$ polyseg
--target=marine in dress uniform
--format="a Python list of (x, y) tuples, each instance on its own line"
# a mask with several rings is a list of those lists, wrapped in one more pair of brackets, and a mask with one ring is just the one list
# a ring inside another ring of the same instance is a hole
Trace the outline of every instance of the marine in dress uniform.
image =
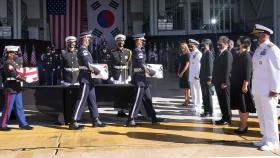
[[(127, 84), (131, 81), (132, 69), (131, 59), (132, 53), (130, 49), (124, 48), (125, 40), (126, 40), (126, 36), (122, 34), (118, 34), (115, 38), (117, 48), (116, 48), (112, 50), (111, 51), (109, 63), (110, 77), (111, 82), (113, 82), (113, 84)], [(123, 108), (120, 111), (119, 109), (117, 116), (120, 117), (126, 117), (126, 115)], [(115, 101), (115, 106), (118, 105), (122, 105), (126, 104), (120, 101), (116, 102)]]
[(58, 84), (58, 80), (62, 79), (61, 78), (61, 55), (62, 55), (60, 50), (55, 50), (53, 56), (53, 72), (54, 70), (53, 77), (53, 85), (57, 85)]
[(219, 38), (218, 45), (219, 51), (216, 56), (214, 61), (213, 74), (213, 83), (215, 87), (216, 92), (222, 115), (222, 116), (221, 120), (217, 121), (215, 121), (215, 124), (220, 125), (230, 125), (231, 123), (231, 119), (230, 98), (230, 77), (232, 66), (233, 58), (231, 52), (227, 49), (228, 47), (228, 40), (229, 40), (226, 36), (222, 36)]
[(262, 25), (256, 24), (252, 33), (256, 36), (258, 40), (259, 46), (255, 51), (253, 58), (253, 65), (252, 88), (252, 93), (254, 97), (257, 112), (262, 136), (263, 136), (260, 142), (253, 143), (262, 150), (273, 150), (279, 148), (279, 134), (277, 112), (278, 96), (280, 92), (280, 81), (279, 83), (280, 75), (280, 51), (278, 47), (269, 40), (270, 34), (274, 34), (272, 30)]
[(201, 65), (200, 61), (202, 56), (202, 54), (198, 49), (199, 42), (193, 39), (189, 39), (189, 43), (190, 47), (189, 48), (191, 52), (190, 51), (190, 56), (189, 75), (189, 80), (190, 84), (191, 92), (192, 99), (194, 106), (191, 110), (195, 111), (195, 112), (199, 113), (201, 112), (202, 104), (202, 96), (201, 87), (199, 79), (200, 69)]
[(19, 65), (15, 62), (16, 56), (16, 52), (18, 52), (19, 47), (17, 46), (6, 46), (7, 54), (7, 59), (4, 63), (3, 69), (4, 73), (5, 80), (4, 84), (5, 102), (2, 114), (0, 121), (1, 125), (0, 130), (3, 131), (8, 131), (11, 129), (7, 127), (11, 112), (12, 112), (13, 108), (15, 108), (15, 112), (18, 120), (20, 129), (31, 130), (34, 128), (30, 126), (29, 126), (26, 120), (24, 113), (22, 101), (21, 84), (20, 82), (23, 81), (30, 83), (32, 82), (32, 78), (26, 78), (23, 76), (18, 75), (17, 70), (15, 69), (19, 68)]
[(213, 105), (211, 89), (212, 83), (213, 62), (214, 60), (213, 52), (211, 50), (212, 45), (212, 41), (209, 39), (204, 39), (201, 45), (201, 50), (203, 54), (201, 60), (201, 67), (199, 76), (200, 80), (202, 94), (204, 109), (204, 113), (200, 115), (202, 116), (200, 117), (211, 117), (213, 113)]
[(134, 120), (137, 116), (139, 112), (142, 102), (146, 110), (147, 114), (151, 117), (152, 121), (152, 123), (157, 123), (163, 120), (156, 118), (156, 113), (152, 104), (152, 98), (149, 86), (145, 73), (147, 73), (151, 76), (155, 75), (155, 71), (147, 68), (145, 65), (145, 62), (146, 58), (145, 53), (142, 48), (142, 46), (145, 34), (135, 34), (137, 35), (133, 35), (135, 42), (136, 47), (133, 51), (132, 55), (133, 75), (132, 83), (137, 87), (137, 91), (135, 101), (133, 106), (131, 110), (130, 109), (129, 117), (127, 123), (128, 128), (129, 127), (133, 127), (137, 125), (136, 124)]
[(62, 79), (61, 84), (66, 86), (73, 85), (79, 85), (78, 81), (77, 80), (79, 73), (79, 65), (77, 56), (76, 41), (77, 41), (76, 37), (72, 36), (69, 36), (65, 38), (66, 46), (67, 46), (67, 50), (62, 50), (61, 59), (62, 77)]
[(126, 40), (126, 36), (120, 34), (115, 37), (116, 45), (117, 43), (117, 48), (116, 48), (111, 51), (110, 62), (111, 80), (112, 80), (114, 84), (128, 84), (131, 80), (132, 69), (131, 60), (132, 53), (130, 49), (124, 48), (125, 40)]
[(99, 120), (99, 116), (98, 109), (96, 102), (95, 88), (94, 85), (93, 80), (91, 77), (91, 73), (97, 75), (101, 72), (97, 68), (93, 66), (93, 60), (91, 55), (88, 49), (89, 42), (92, 37), (91, 33), (93, 32), (89, 31), (80, 34), (81, 45), (78, 51), (79, 73), (78, 79), (80, 84), (79, 97), (76, 103), (72, 117), (72, 120), (69, 126), (69, 129), (74, 130), (82, 129), (84, 127), (77, 124), (77, 120), (80, 120), (81, 116), (83, 112), (83, 108), (87, 100), (90, 112), (92, 119), (92, 123), (93, 127), (99, 126), (100, 127), (104, 127), (105, 125)]

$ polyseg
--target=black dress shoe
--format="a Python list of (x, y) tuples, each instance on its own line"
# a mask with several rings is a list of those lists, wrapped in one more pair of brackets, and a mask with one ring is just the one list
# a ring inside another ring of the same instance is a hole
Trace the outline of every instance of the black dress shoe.
[(92, 126), (95, 127), (105, 127), (106, 126), (99, 118), (95, 118), (92, 123)]
[(29, 125), (24, 125), (26, 126), (21, 126), (20, 129), (25, 130), (32, 130), (34, 128)]
[(220, 121), (215, 121), (215, 124), (218, 125), (231, 125), (231, 122), (230, 121), (218, 120)]
[(240, 130), (240, 128), (234, 130), (235, 133), (238, 134), (244, 134), (248, 132), (248, 125), (244, 130)]
[(212, 117), (212, 114), (208, 113), (204, 113), (199, 115), (201, 116), (199, 117)]
[(127, 127), (136, 127), (136, 121), (135, 123), (134, 119), (129, 119), (126, 124)]
[(152, 124), (157, 124), (161, 122), (165, 122), (165, 119), (163, 118), (154, 118), (156, 119), (152, 119)]
[(3, 127), (5, 128), (0, 128), (0, 131), (10, 131), (11, 129), (7, 127)]
[(69, 130), (80, 130), (84, 128), (84, 126), (80, 125), (78, 125), (76, 121), (72, 121), (69, 126)]
[(118, 111), (117, 116), (118, 117), (127, 117), (126, 113), (125, 112), (121, 110), (122, 111)]

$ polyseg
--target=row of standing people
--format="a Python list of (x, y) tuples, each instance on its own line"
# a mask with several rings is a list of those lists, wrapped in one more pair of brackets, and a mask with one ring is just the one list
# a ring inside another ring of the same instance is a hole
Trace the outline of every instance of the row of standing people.
[(229, 46), (231, 42), (227, 36), (220, 36), (217, 46), (219, 51), (214, 54), (211, 39), (206, 39), (202, 41), (200, 51), (198, 48), (199, 42), (190, 38), (188, 43), (182, 41), (180, 46), (182, 54), (181, 53), (178, 75), (180, 79), (180, 87), (184, 89), (185, 97), (185, 101), (184, 105), (188, 105), (191, 95), (194, 107), (190, 108), (200, 114), (203, 103), (204, 111), (200, 117), (208, 117), (213, 115), (212, 91), (211, 89), (214, 85), (222, 115), (221, 119), (215, 122), (216, 125), (230, 125), (232, 118), (231, 110), (239, 109), (240, 123), (239, 127), (235, 131), (236, 134), (242, 134), (248, 132), (248, 121), (249, 113), (255, 113), (257, 110), (262, 137), (262, 141), (253, 143), (262, 150), (273, 150), (279, 148), (279, 142), (277, 116), (277, 111), (276, 107), (278, 102), (278, 95), (280, 91), (279, 75), (280, 73), (280, 49), (270, 41), (269, 37), (274, 31), (262, 25), (256, 24), (252, 33), (257, 39), (259, 45), (254, 53), (250, 50), (251, 44), (250, 38), (246, 37), (240, 37), (237, 43), (237, 48), (230, 50)]

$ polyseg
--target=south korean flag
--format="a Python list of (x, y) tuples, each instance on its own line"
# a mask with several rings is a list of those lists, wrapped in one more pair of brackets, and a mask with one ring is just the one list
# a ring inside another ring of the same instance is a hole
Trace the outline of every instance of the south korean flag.
[(87, 1), (88, 7), (87, 5), (88, 28), (93, 31), (94, 38), (95, 38), (97, 42), (102, 40), (106, 40), (108, 43), (109, 47), (113, 47), (115, 46), (114, 39), (115, 36), (123, 32), (122, 27), (123, 29), (123, 0), (89, 0)]

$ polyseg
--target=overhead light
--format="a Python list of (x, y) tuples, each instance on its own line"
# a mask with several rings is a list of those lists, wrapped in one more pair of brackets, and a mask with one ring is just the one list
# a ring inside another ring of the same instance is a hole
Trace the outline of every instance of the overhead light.
[(212, 18), (214, 19), (211, 19), (211, 24), (213, 24), (213, 25), (217, 23), (217, 19), (216, 18)]

